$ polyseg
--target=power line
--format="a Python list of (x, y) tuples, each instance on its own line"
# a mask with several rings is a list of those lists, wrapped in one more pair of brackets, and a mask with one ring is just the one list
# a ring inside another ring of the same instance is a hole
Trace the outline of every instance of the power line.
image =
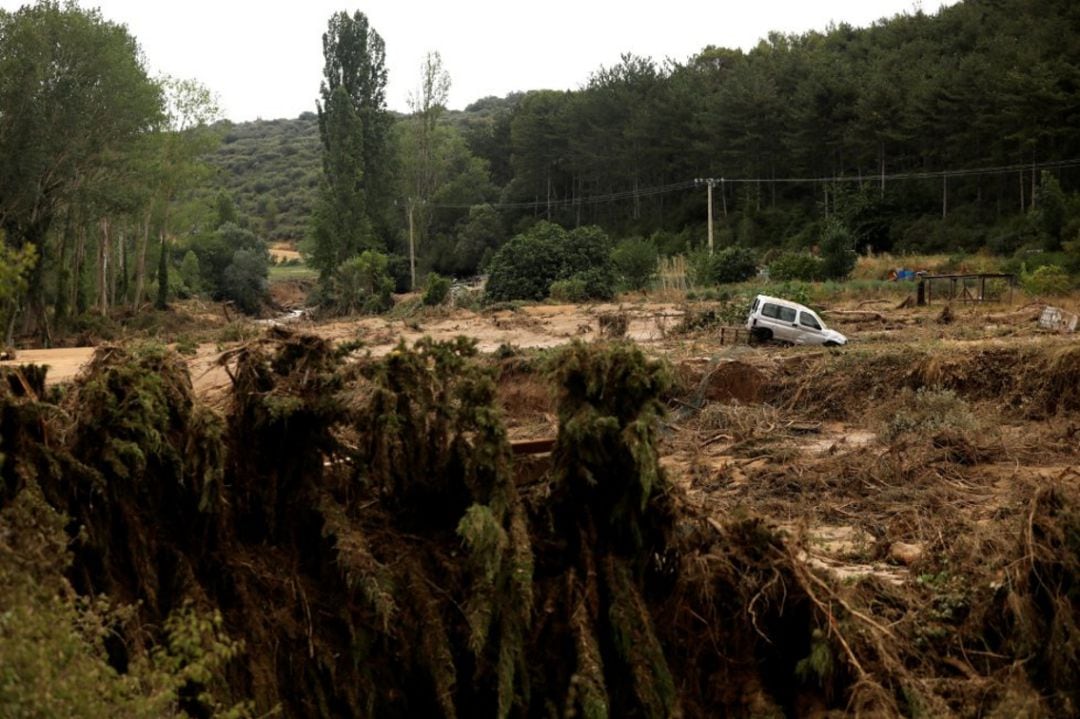
[[(609, 203), (629, 199), (639, 199), (691, 189), (703, 183), (726, 184), (808, 184), (867, 183), (936, 179), (956, 177), (990, 176), (1038, 170), (1080, 167), (1080, 158), (1066, 160), (935, 171), (864, 175), (819, 176), (815, 177), (701, 178), (655, 186), (590, 196), (515, 202), (487, 203), (498, 209), (531, 209), (575, 207)], [(469, 209), (472, 204), (442, 203), (425, 203), (429, 207), (439, 209)]]

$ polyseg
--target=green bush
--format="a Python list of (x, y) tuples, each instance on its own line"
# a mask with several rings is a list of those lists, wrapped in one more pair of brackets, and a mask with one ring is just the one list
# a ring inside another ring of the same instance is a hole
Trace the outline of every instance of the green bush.
[(586, 281), (579, 277), (562, 280), (557, 280), (550, 285), (549, 292), (550, 298), (561, 302), (582, 302), (588, 299), (587, 286)]
[(1025, 289), (1029, 294), (1042, 296), (1066, 294), (1070, 290), (1071, 282), (1068, 274), (1060, 265), (1042, 265), (1030, 273), (1024, 272), (1022, 276), (1022, 283)]
[(646, 290), (657, 273), (657, 249), (654, 241), (637, 237), (625, 239), (618, 243), (612, 253), (612, 261), (623, 285), (628, 289), (635, 290)]
[(584, 281), (586, 289), (586, 299), (610, 300), (615, 296), (616, 279), (613, 267), (609, 263), (603, 266), (591, 267), (576, 273), (569, 278)]
[(387, 256), (371, 250), (367, 250), (339, 266), (324, 289), (321, 304), (332, 312), (343, 314), (350, 314), (358, 312), (371, 313), (379, 313), (388, 310), (393, 304), (391, 294), (394, 287), (394, 281), (389, 272), (389, 262)]
[(757, 273), (756, 255), (749, 249), (737, 246), (722, 249), (709, 256), (707, 249), (697, 250), (688, 257), (688, 269), (691, 281), (698, 287), (740, 282), (753, 278)]
[(188, 250), (184, 255), (179, 270), (179, 280), (175, 285), (173, 289), (179, 297), (184, 298), (192, 296), (201, 291), (201, 281), (198, 257), (192, 250)]
[[(0, 511), (0, 697), (0, 717), (58, 717), (73, 718), (121, 717), (156, 719), (191, 716), (180, 709), (179, 700), (195, 683), (205, 685), (224, 672), (226, 664), (238, 655), (242, 646), (225, 635), (220, 614), (198, 615), (188, 604), (175, 611), (166, 619), (162, 641), (144, 648), (128, 646), (131, 660), (122, 674), (111, 665), (105, 640), (117, 637), (134, 619), (134, 608), (111, 604), (106, 597), (76, 597), (65, 576), (72, 561), (64, 526), (68, 519), (48, 506), (36, 484), (30, 484)], [(194, 703), (200, 715), (239, 718), (252, 716), (251, 704), (223, 705), (206, 689)], [(139, 628), (140, 636), (148, 636), (144, 628)]]
[[(187, 269), (188, 273), (195, 267), (201, 276), (201, 288), (207, 290), (217, 299), (237, 299), (228, 295), (226, 273), (236, 260), (236, 253), (241, 250), (248, 250), (257, 255), (268, 253), (266, 243), (249, 230), (231, 222), (227, 222), (213, 231), (197, 235), (188, 240), (188, 246), (196, 261)], [(187, 287), (192, 287), (182, 264), (180, 274)], [(266, 270), (262, 276), (266, 278), (270, 263), (268, 255), (265, 262)], [(188, 263), (186, 254), (183, 263)]]
[(220, 293), (223, 298), (233, 301), (246, 314), (255, 314), (259, 311), (268, 292), (269, 255), (265, 249), (241, 249), (234, 253), (231, 262), (224, 271)]
[(498, 213), (491, 205), (478, 205), (470, 208), (468, 218), (460, 222), (457, 228), (457, 238), (453, 248), (452, 260), (454, 271), (460, 276), (474, 274), (483, 269), (485, 257), (490, 258), (495, 249), (504, 242), (506, 234)]
[(824, 223), (820, 245), (822, 264), (822, 274), (824, 279), (846, 279), (854, 268), (857, 262), (858, 256), (854, 248), (855, 239), (844, 225), (837, 220), (831, 218)]
[(433, 272), (428, 275), (425, 289), (422, 300), (425, 306), (437, 306), (443, 304), (450, 293), (451, 283), (450, 279)]
[(778, 255), (769, 265), (769, 276), (771, 280), (784, 281), (794, 280), (805, 281), (816, 281), (822, 279), (824, 269), (822, 260), (806, 253), (785, 252)]
[(605, 233), (597, 227), (583, 227), (568, 231), (554, 223), (541, 221), (526, 231), (514, 237), (495, 253), (491, 260), (486, 292), (486, 301), (541, 300), (547, 296), (553, 282), (577, 277), (585, 281), (587, 297), (604, 299), (614, 296), (615, 272), (611, 257), (611, 242)]

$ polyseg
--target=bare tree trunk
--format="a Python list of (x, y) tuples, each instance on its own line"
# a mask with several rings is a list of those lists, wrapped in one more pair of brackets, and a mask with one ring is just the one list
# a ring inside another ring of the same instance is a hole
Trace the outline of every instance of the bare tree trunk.
[(137, 241), (135, 275), (135, 291), (132, 303), (133, 307), (137, 308), (143, 301), (145, 284), (146, 266), (146, 258), (150, 226), (151, 210), (148, 208), (144, 214), (142, 231), (137, 237)]
[(576, 207), (575, 227), (581, 227), (581, 212), (582, 210), (581, 199), (584, 193), (583, 190), (583, 181), (578, 177), (573, 186), (576, 188), (576, 196), (574, 199), (574, 203)]
[(1030, 207), (1033, 211), (1036, 207), (1036, 166), (1033, 158), (1031, 169)]
[(1022, 169), (1019, 174), (1020, 205), (1021, 214), (1025, 211), (1026, 207), (1025, 196), (1025, 182), (1024, 173)]
[(111, 245), (110, 249), (113, 255), (110, 259), (109, 266), (109, 303), (112, 308), (116, 306), (117, 289), (119, 282), (120, 262), (121, 246), (124, 240), (122, 230), (116, 238), (116, 242)]
[(82, 286), (82, 275), (85, 259), (86, 229), (81, 223), (76, 229), (76, 243), (74, 257), (72, 281), (70, 291), (70, 305), (74, 307), (77, 314), (81, 314), (85, 309), (80, 301)]
[(118, 263), (120, 273), (119, 290), (122, 304), (126, 305), (130, 304), (129, 288), (128, 245), (127, 232), (122, 230), (118, 247), (119, 252)]
[(110, 249), (109, 244), (109, 225), (108, 218), (104, 217), (100, 220), (101, 236), (98, 248), (98, 270), (97, 274), (98, 280), (98, 308), (101, 316), (107, 316), (108, 312), (108, 262)]
[(546, 202), (547, 206), (546, 213), (546, 219), (550, 221), (551, 219), (552, 187), (551, 178), (549, 169), (547, 174), (546, 183)]
[(19, 303), (15, 300), (10, 301), (10, 316), (6, 330), (4, 343), (5, 347), (11, 347), (14, 342), (14, 334), (16, 323), (20, 308)]
[(880, 196), (883, 200), (885, 191), (885, 160), (884, 143), (882, 142), (879, 146), (880, 168)]
[(68, 258), (69, 250), (74, 232), (72, 217), (72, 210), (69, 206), (66, 212), (64, 230), (60, 239), (56, 292), (54, 306), (54, 316), (58, 326), (65, 320), (71, 305), (69, 303), (69, 286), (72, 281)]

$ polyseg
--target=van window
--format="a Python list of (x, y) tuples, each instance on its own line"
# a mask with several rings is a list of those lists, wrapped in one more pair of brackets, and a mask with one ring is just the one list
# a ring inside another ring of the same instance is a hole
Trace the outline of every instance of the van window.
[(762, 307), (761, 314), (765, 317), (776, 319), (780, 317), (780, 306), (770, 303), (764, 303)]
[(819, 330), (822, 328), (819, 323), (811, 314), (802, 311), (799, 316), (799, 321), (801, 325)]
[(751, 309), (751, 313), (753, 313), (757, 308), (760, 302), (760, 298), (756, 297), (755, 297), (753, 301)]
[(786, 307), (778, 307), (779, 313), (778, 317), (781, 321), (786, 322), (794, 323), (796, 318), (796, 312), (794, 309)]

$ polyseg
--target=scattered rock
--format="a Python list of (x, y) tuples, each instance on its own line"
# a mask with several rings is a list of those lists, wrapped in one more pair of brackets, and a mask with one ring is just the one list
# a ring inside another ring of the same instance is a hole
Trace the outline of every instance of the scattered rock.
[(909, 566), (917, 562), (922, 556), (924, 552), (923, 544), (915, 543), (895, 542), (889, 547), (888, 556), (890, 560), (905, 566)]

